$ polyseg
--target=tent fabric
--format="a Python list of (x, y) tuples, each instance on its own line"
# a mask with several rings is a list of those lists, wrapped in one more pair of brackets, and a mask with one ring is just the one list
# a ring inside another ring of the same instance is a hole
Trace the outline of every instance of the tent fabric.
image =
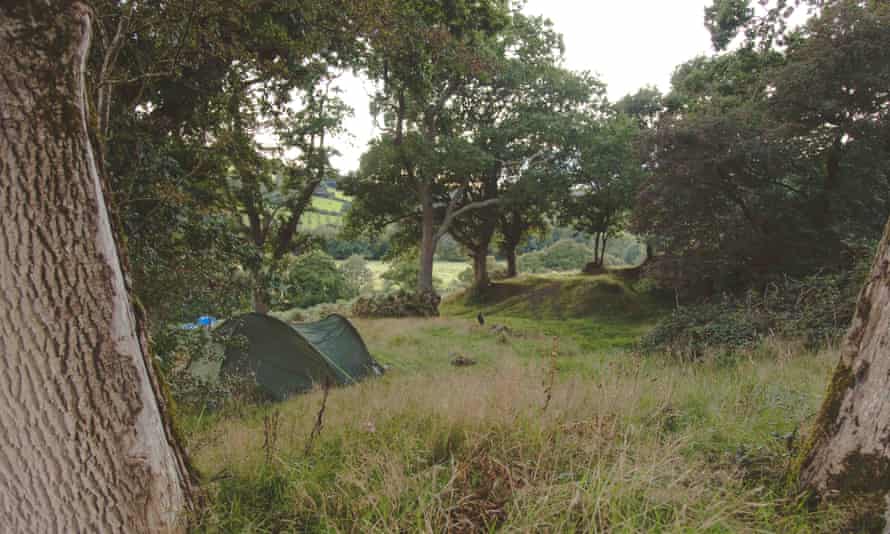
[(258, 385), (280, 401), (294, 394), (307, 391), (328, 380), (337, 385), (353, 384), (367, 377), (382, 374), (382, 367), (374, 361), (357, 331), (345, 317), (332, 315), (318, 322), (290, 325), (270, 316), (252, 313), (226, 320), (215, 331), (227, 340), (220, 373), (236, 373), (253, 372)]

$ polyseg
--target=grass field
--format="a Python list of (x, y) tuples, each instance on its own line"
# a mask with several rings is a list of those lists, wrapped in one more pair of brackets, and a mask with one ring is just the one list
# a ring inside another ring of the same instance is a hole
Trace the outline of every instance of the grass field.
[[(196, 520), (197, 532), (696, 532), (838, 532), (856, 526), (845, 523), (849, 510), (828, 505), (812, 511), (784, 480), (798, 435), (818, 408), (836, 352), (829, 350), (813, 353), (774, 339), (736, 358), (710, 357), (693, 364), (628, 351), (633, 341), (664, 309), (654, 298), (636, 293), (613, 277), (529, 277), (499, 286), (481, 298), (451, 297), (443, 306), (446, 317), (428, 320), (364, 320), (355, 322), (375, 357), (389, 367), (386, 377), (329, 392), (320, 433), (311, 444), (309, 437), (324, 396), (318, 391), (275, 406), (234, 408), (226, 412), (185, 417), (182, 424), (193, 459), (203, 477), (209, 505)], [(457, 354), (477, 360), (475, 367), (455, 368), (448, 363)], [(510, 325), (508, 334), (491, 331), (492, 323)], [(474, 319), (480, 309), (488, 318), (483, 328)]]
[(300, 224), (302, 228), (309, 230), (326, 225), (339, 226), (342, 222), (342, 217), (326, 214), (316, 212), (308, 211), (301, 216)]
[[(306, 230), (311, 230), (325, 225), (338, 226), (342, 225), (342, 219), (345, 214), (346, 202), (351, 201), (351, 197), (342, 193), (338, 190), (333, 190), (334, 198), (329, 198), (318, 196), (312, 196), (311, 210), (305, 212), (301, 218), (300, 227)], [(336, 213), (340, 215), (332, 215)]]
[(336, 198), (343, 201), (347, 201), (348, 202), (353, 200), (353, 197), (350, 196), (346, 194), (339, 190), (334, 190), (333, 193), (335, 197)]
[(323, 211), (338, 213), (343, 210), (344, 204), (342, 201), (335, 200), (328, 198), (316, 196), (312, 196), (312, 208)]

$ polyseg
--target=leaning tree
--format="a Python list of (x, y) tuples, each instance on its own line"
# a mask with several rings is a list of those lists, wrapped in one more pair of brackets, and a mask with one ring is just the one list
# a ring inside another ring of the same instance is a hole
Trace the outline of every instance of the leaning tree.
[(95, 109), (89, 103), (85, 74), (95, 14), (85, 1), (33, 1), (0, 3), (0, 54), (4, 59), (0, 81), (0, 288), (0, 490), (0, 522), (7, 531), (116, 531), (147, 532), (184, 530), (182, 519), (192, 500), (193, 486), (182, 450), (175, 438), (160, 385), (147, 352), (143, 326), (129, 299), (125, 270), (113, 235), (94, 144)]

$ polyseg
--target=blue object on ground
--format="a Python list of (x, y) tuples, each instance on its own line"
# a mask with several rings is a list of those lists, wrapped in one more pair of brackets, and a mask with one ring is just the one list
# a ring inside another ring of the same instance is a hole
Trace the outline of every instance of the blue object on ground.
[(214, 317), (205, 315), (206, 316), (200, 316), (197, 320), (197, 324), (201, 326), (211, 326), (218, 320)]

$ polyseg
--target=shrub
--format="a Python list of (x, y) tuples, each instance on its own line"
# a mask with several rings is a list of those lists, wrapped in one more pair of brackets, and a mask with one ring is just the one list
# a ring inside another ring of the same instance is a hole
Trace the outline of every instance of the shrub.
[(435, 259), (442, 261), (462, 261), (466, 258), (466, 254), (458, 243), (447, 233), (439, 242), (436, 250)]
[(340, 265), (340, 269), (350, 287), (350, 292), (357, 295), (370, 291), (373, 287), (374, 277), (373, 273), (368, 266), (367, 262), (363, 257), (356, 255), (352, 255)]
[(528, 273), (537, 273), (551, 271), (580, 271), (593, 258), (593, 250), (581, 243), (566, 238), (542, 250), (522, 255), (518, 260), (518, 266), (520, 271)]
[(242, 338), (222, 338), (205, 329), (185, 330), (174, 324), (166, 324), (151, 335), (151, 350), (157, 359), (161, 373), (167, 388), (178, 406), (197, 411), (204, 409), (217, 409), (228, 403), (244, 400), (254, 400), (258, 391), (253, 375), (245, 373), (237, 375), (231, 374), (225, 376), (196, 372), (196, 368), (218, 369), (222, 362), (226, 345), (247, 342)]
[(645, 352), (665, 352), (687, 359), (698, 359), (707, 348), (718, 347), (731, 351), (752, 346), (765, 334), (769, 325), (763, 318), (746, 310), (730, 300), (714, 303), (704, 303), (693, 306), (678, 308), (669, 316), (661, 320), (639, 343), (638, 349)]
[(857, 293), (866, 272), (863, 266), (840, 274), (816, 275), (801, 279), (786, 277), (769, 285), (761, 292), (749, 292), (738, 298), (726, 297), (718, 302), (706, 302), (678, 309), (658, 323), (655, 328), (640, 341), (638, 348), (643, 351), (666, 352), (696, 358), (704, 349), (717, 347), (731, 351), (751, 345), (769, 334), (774, 334), (791, 339), (800, 339), (809, 348), (837, 342), (845, 332), (853, 316)]
[(340, 227), (335, 226), (323, 225), (310, 230), (311, 234), (319, 239), (325, 252), (336, 259), (345, 259), (357, 255), (375, 260), (384, 257), (389, 251), (390, 245), (388, 239), (378, 239), (370, 240), (361, 238), (349, 239), (342, 236)]
[(329, 303), (354, 297), (356, 293), (344, 274), (337, 266), (333, 258), (322, 251), (316, 250), (296, 257), (292, 260), (281, 275), (277, 276), (272, 280), (273, 296), (273, 306), (280, 308), (304, 308), (323, 303)]
[[(419, 259), (417, 255), (408, 254), (400, 256), (392, 261), (388, 269), (381, 276), (384, 282), (384, 290), (387, 292), (397, 289), (403, 291), (409, 291), (415, 288), (417, 284), (419, 272)], [(434, 287), (439, 288), (442, 286), (442, 280), (438, 278), (434, 277), (433, 281)]]

